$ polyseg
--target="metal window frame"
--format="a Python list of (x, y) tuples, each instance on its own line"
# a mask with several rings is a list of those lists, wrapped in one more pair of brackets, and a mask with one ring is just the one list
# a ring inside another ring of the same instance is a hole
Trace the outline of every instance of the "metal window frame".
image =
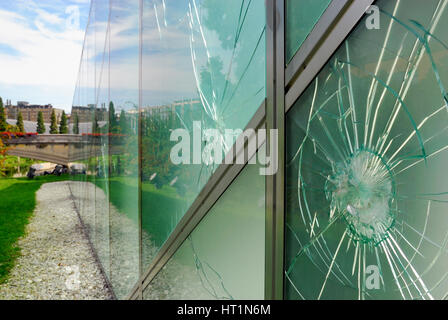
[[(127, 299), (134, 300), (143, 298), (143, 293), (148, 286), (170, 259), (177, 251), (191, 233), (202, 220), (207, 215), (214, 205), (238, 176), (245, 167), (249, 159), (256, 154), (258, 150), (264, 143), (264, 141), (258, 141), (257, 148), (253, 154), (248, 154), (248, 145), (257, 136), (252, 136), (249, 140), (245, 142), (243, 148), (238, 147), (243, 144), (235, 143), (225, 158), (231, 158), (230, 164), (221, 164), (212, 175), (195, 200), (188, 210), (179, 222), (148, 267), (134, 287)], [(265, 127), (266, 109), (266, 103), (264, 100), (248, 124), (245, 129), (252, 129), (257, 130)], [(237, 164), (235, 160), (242, 153), (247, 153), (244, 164)]]
[[(138, 169), (138, 239), (139, 243), (138, 248), (139, 254), (138, 273), (139, 277), (143, 272), (143, 243), (142, 218), (142, 208), (143, 210), (142, 201), (142, 172), (143, 174), (142, 167), (143, 156), (142, 143), (142, 121), (143, 99), (142, 89), (143, 87), (143, 15), (144, 5), (143, 0), (139, 0), (139, 76), (138, 74), (139, 80), (138, 109), (137, 121), (138, 131)], [(141, 289), (138, 293), (139, 295), (139, 299), (143, 300), (143, 293)]]
[(313, 29), (304, 43), (292, 59), (290, 64), (286, 68), (286, 75), (287, 79), (285, 102), (285, 113), (289, 110), (327, 62), (363, 16), (374, 0), (333, 0)]
[[(302, 45), (287, 66), (285, 58), (285, 22), (286, 0), (266, 0), (266, 49), (267, 95), (266, 100), (260, 107), (246, 128), (259, 128), (264, 126), (268, 129), (278, 129), (278, 144), (273, 148), (277, 150), (278, 172), (274, 175), (266, 177), (265, 282), (265, 299), (284, 299), (284, 230), (285, 206), (285, 116), (288, 111), (362, 17), (374, 0), (333, 0), (324, 12)], [(239, 174), (246, 165), (226, 165), (222, 164), (215, 172), (163, 246), (151, 264), (135, 286), (128, 299), (142, 299), (144, 291), (158, 273), (174, 254)], [(270, 150), (270, 143), (277, 143), (270, 140), (267, 134), (266, 150)]]
[(316, 48), (318, 44), (324, 41), (323, 35), (324, 35), (329, 31), (336, 21), (341, 12), (350, 4), (351, 0), (339, 0), (337, 1), (332, 1), (325, 10), (319, 20), (318, 20), (308, 36), (304, 41), (298, 50), (289, 62), (287, 62), (287, 66), (285, 72), (285, 82), (287, 86), (295, 79), (295, 76), (300, 69), (305, 67), (307, 63), (307, 59), (313, 52)]
[[(277, 156), (279, 166), (276, 175), (266, 176), (266, 193), (265, 264), (265, 299), (284, 299), (284, 236), (285, 204), (285, 122), (286, 114), (359, 21), (374, 0), (333, 0), (327, 8), (290, 62), (286, 66), (285, 53), (285, 24), (286, 0), (266, 0), (266, 86), (267, 98), (260, 106), (245, 129), (257, 129), (262, 128), (278, 130), (278, 141), (270, 141), (268, 133), (266, 142), (267, 146), (266, 150), (270, 150), (271, 144), (277, 143), (273, 148), (279, 152), (272, 156)], [(236, 164), (230, 165), (222, 164), (216, 170), (146, 270), (142, 267), (142, 238), (141, 234), (142, 216), (141, 180), (139, 184), (139, 260), (140, 278), (126, 299), (143, 299), (143, 292), (154, 278), (161, 270), (236, 178), (247, 164)], [(140, 57), (139, 86), (139, 111), (142, 107), (141, 99), (142, 69), (141, 65), (143, 17), (143, 0), (139, 0)], [(141, 112), (139, 112), (139, 172), (141, 175)], [(240, 152), (247, 152), (246, 146), (240, 150), (236, 150), (236, 143), (233, 147), (234, 158)]]
[(284, 178), (285, 168), (284, 162), (285, 148), (285, 112), (284, 108), (285, 78), (285, 0), (267, 0), (266, 5), (266, 22), (267, 26), (266, 41), (267, 94), (266, 125), (268, 130), (278, 130), (278, 141), (267, 141), (267, 150), (276, 150), (271, 157), (277, 157), (278, 169), (277, 173), (266, 177), (266, 231), (265, 254), (265, 300), (276, 300), (283, 299), (283, 271), (284, 249), (284, 213), (285, 197)]

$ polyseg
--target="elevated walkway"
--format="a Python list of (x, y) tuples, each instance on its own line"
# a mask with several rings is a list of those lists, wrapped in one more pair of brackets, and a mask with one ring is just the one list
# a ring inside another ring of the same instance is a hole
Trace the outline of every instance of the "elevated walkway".
[[(101, 137), (96, 137), (79, 135), (63, 134), (45, 134), (41, 135), (24, 137), (19, 137), (3, 140), (10, 147), (7, 151), (8, 155), (50, 162), (63, 165), (67, 165), (72, 162), (83, 160), (94, 157), (100, 156), (103, 154)], [(109, 150), (108, 154), (120, 154), (122, 151), (122, 146), (114, 144)]]

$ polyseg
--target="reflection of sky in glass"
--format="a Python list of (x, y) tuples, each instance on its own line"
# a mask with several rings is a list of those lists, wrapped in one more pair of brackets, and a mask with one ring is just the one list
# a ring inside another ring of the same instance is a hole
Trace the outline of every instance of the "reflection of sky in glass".
[(448, 242), (446, 210), (448, 187), (445, 177), (448, 145), (448, 115), (445, 85), (448, 78), (447, 15), (447, 1), (379, 1), (381, 25), (380, 30), (367, 30), (363, 21), (341, 47), (288, 114), (289, 135), (288, 144), (288, 193), (286, 287), (287, 297), (294, 299), (430, 299), (447, 297), (447, 246)]
[(139, 33), (138, 15), (139, 10), (138, 1), (122, 0), (113, 2), (113, 9), (109, 10), (109, 1), (98, 0), (92, 2), (92, 6), (89, 24), (87, 28), (79, 76), (74, 98), (74, 105), (86, 106), (90, 104), (97, 104), (99, 108), (101, 105), (98, 101), (98, 94), (109, 95), (113, 90), (113, 100), (117, 105), (118, 112), (121, 108), (128, 110), (133, 108), (137, 101), (138, 93)]
[[(260, 106), (265, 97), (265, 11), (263, 2), (240, 0), (223, 1), (213, 0), (145, 0), (143, 16), (142, 80), (142, 106), (145, 110), (144, 129), (147, 123), (171, 129), (185, 128), (193, 135), (193, 130), (199, 130), (199, 122), (203, 133), (208, 129), (218, 129), (220, 137), (208, 145), (217, 144), (227, 152), (231, 143), (225, 142), (223, 135), (225, 129), (244, 128)], [(216, 168), (217, 164), (205, 165), (182, 165), (172, 168), (166, 164), (170, 162), (169, 155), (161, 151), (166, 146), (165, 142), (152, 138), (154, 132), (148, 130), (144, 135), (143, 154), (156, 158), (153, 162), (144, 160), (144, 169), (149, 177), (155, 175), (162, 181), (161, 175), (170, 176), (170, 181), (176, 181), (174, 187), (179, 192), (179, 184), (188, 191), (177, 195), (177, 201), (158, 202), (160, 206), (170, 205), (163, 217), (163, 225), (154, 237), (157, 244), (165, 241), (180, 219), (185, 214)], [(149, 211), (154, 204), (148, 201), (144, 206), (143, 224), (157, 220), (158, 213)], [(157, 107), (164, 111), (174, 111), (175, 119), (170, 119), (167, 124), (163, 124), (164, 119), (151, 112)], [(175, 178), (166, 173), (166, 166), (176, 172)], [(144, 252), (144, 261), (150, 260), (150, 253)], [(155, 149), (160, 151), (154, 155), (150, 153)], [(163, 229), (167, 234), (159, 236)]]
[[(238, 108), (243, 114), (248, 108), (251, 112), (260, 105), (264, 95), (264, 71), (264, 22), (258, 18), (263, 14), (264, 6), (250, 1), (229, 1), (225, 3), (214, 1), (170, 1), (145, 1), (143, 48), (143, 63), (145, 67), (143, 86), (144, 94), (144, 105), (168, 104), (177, 100), (201, 98), (203, 105), (224, 109), (229, 104), (233, 104), (232, 108)], [(250, 72), (260, 66), (261, 73)], [(244, 95), (245, 101), (238, 97)], [(205, 78), (208, 74), (208, 82)]]
[[(229, 105), (238, 105), (240, 111), (257, 108), (264, 97), (264, 72), (252, 72), (256, 69), (264, 71), (264, 23), (259, 18), (264, 11), (264, 6), (248, 1), (231, 0), (223, 4), (212, 1), (188, 1), (148, 0), (144, 2), (142, 45), (143, 85), (143, 106), (170, 104), (175, 101), (200, 98), (201, 87), (206, 86), (198, 78), (203, 70), (207, 69), (214, 81), (206, 85), (213, 86), (213, 92), (207, 92), (204, 98), (209, 104), (215, 104), (215, 108), (228, 109)], [(107, 66), (111, 72), (110, 86), (121, 96), (137, 95), (138, 84), (134, 76), (138, 71), (139, 54), (138, 11), (135, 1), (117, 1), (114, 5), (114, 9), (119, 15), (112, 15), (108, 26), (108, 10), (105, 1), (95, 1), (93, 5), (102, 10), (96, 10), (94, 21), (89, 24), (85, 46), (80, 81), (76, 91), (88, 91), (88, 88), (98, 88), (102, 69)], [(106, 34), (110, 39), (110, 62), (101, 47), (106, 47)], [(95, 80), (88, 70), (97, 70), (97, 76)], [(120, 106), (125, 100), (117, 96)], [(228, 115), (235, 122), (239, 117)]]
[[(172, 165), (168, 150), (175, 144), (170, 141), (171, 130), (182, 128), (192, 131), (194, 120), (201, 124), (203, 130), (217, 128), (221, 135), (216, 143), (223, 144), (224, 129), (244, 128), (263, 102), (265, 95), (265, 16), (264, 3), (259, 1), (233, 0), (224, 2), (220, 0), (144, 0), (141, 9), (137, 0), (113, 1), (111, 11), (106, 0), (93, 1), (73, 105), (110, 108), (110, 101), (120, 116), (118, 128), (105, 125), (103, 130), (109, 129), (109, 133), (124, 133), (126, 147), (121, 154), (107, 154), (121, 147), (116, 139), (101, 138), (103, 156), (90, 159), (89, 172), (110, 172), (109, 184), (97, 178), (95, 184), (110, 196), (110, 256), (104, 254), (100, 257), (103, 263), (109, 263), (111, 283), (121, 297), (128, 289), (127, 284), (135, 284), (138, 232), (124, 233), (117, 221), (115, 203), (123, 201), (128, 205), (118, 210), (135, 222), (138, 214), (138, 179), (142, 180), (142, 255), (143, 267), (147, 266), (189, 208), (218, 165)], [(97, 228), (107, 215), (104, 206), (98, 206), (96, 213)], [(141, 146), (137, 142), (137, 109), (141, 107)], [(133, 130), (121, 128), (121, 110)], [(142, 155), (141, 177), (137, 176), (139, 147)], [(108, 252), (107, 243), (101, 241), (96, 244), (102, 253)], [(226, 142), (224, 152), (228, 151), (232, 142)], [(85, 150), (86, 159), (93, 155)], [(127, 246), (126, 254), (119, 250)], [(143, 20), (140, 26), (140, 8)], [(162, 110), (162, 116), (153, 110)], [(120, 263), (127, 265), (119, 270)]]

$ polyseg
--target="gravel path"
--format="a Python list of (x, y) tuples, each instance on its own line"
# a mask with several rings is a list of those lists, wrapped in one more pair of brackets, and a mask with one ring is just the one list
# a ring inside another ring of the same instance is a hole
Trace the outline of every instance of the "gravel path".
[[(110, 203), (108, 198), (103, 190), (92, 183), (88, 182), (83, 182), (71, 181), (69, 183), (72, 191), (75, 198), (81, 201), (77, 204), (80, 208), (81, 216), (86, 229), (96, 249), (96, 251), (113, 288), (115, 294), (118, 299), (126, 298), (138, 280), (139, 276), (138, 272), (139, 258), (139, 227), (135, 220), (130, 219), (126, 214), (122, 213), (114, 206)], [(143, 257), (146, 266), (150, 263), (157, 253), (158, 249), (151, 240), (151, 238), (143, 229), (142, 233)]]
[(74, 299), (78, 300), (91, 299), (111, 299), (112, 297), (93, 255), (88, 241), (84, 233), (70, 197), (70, 192), (66, 182), (44, 184), (37, 193), (38, 204), (26, 230), (26, 236), (18, 241), (18, 245), (21, 249), (21, 256), (16, 261), (16, 265), (11, 272), (10, 276), (6, 283), (0, 285), (0, 299)]

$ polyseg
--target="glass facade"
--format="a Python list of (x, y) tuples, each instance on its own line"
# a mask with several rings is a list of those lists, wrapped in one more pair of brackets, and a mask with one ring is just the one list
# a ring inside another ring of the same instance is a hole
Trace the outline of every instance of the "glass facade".
[[(184, 128), (191, 136), (212, 129), (218, 129), (219, 135), (217, 143), (224, 152), (216, 157), (220, 160), (232, 145), (234, 141), (224, 141), (225, 129), (244, 129), (265, 98), (265, 40), (264, 3), (257, 1), (250, 2), (237, 0), (227, 1), (143, 1), (142, 84), (142, 225), (144, 232), (143, 255), (143, 267), (147, 266), (194, 201), (217, 166), (213, 163), (208, 165), (194, 163), (172, 166), (169, 156), (173, 143), (169, 141), (171, 131), (178, 128)], [(190, 162), (194, 162), (195, 150), (192, 149)]]
[[(446, 247), (448, 221), (446, 217), (448, 185), (444, 169), (448, 159), (448, 122), (446, 86), (448, 75), (447, 3), (438, 1), (377, 1), (372, 13), (363, 19), (344, 42), (287, 114), (287, 196), (285, 286), (285, 297), (292, 299), (445, 299), (448, 285), (446, 274), (448, 259)], [(379, 23), (378, 29), (368, 28), (374, 24), (376, 18)]]
[[(73, 180), (70, 185), (76, 206), (106, 277), (117, 298), (174, 299), (438, 299), (448, 298), (446, 210), (448, 184), (442, 167), (448, 162), (448, 95), (445, 88), (448, 77), (447, 1), (367, 1), (347, 1), (342, 9), (331, 1), (271, 0), (274, 2), (237, 0), (93, 0), (73, 103), (71, 131), (83, 136), (82, 142), (71, 146)], [(250, 136), (238, 147), (237, 137), (259, 128), (280, 130), (280, 141), (270, 135), (251, 150)], [(262, 176), (260, 169), (273, 157), (281, 161), (275, 176)], [(254, 159), (242, 163), (226, 162), (234, 149)], [(288, 63), (301, 50), (304, 63), (300, 66)], [(328, 30), (315, 27), (325, 13)], [(307, 38), (307, 48), (301, 47)]]
[[(92, 2), (77, 86), (73, 103), (72, 118), (79, 117), (78, 129), (72, 123), (72, 131), (84, 135), (84, 143), (70, 147), (72, 155), (80, 169), (74, 176), (71, 187), (81, 216), (104, 271), (117, 298), (126, 298), (156, 258), (173, 231), (190, 208), (234, 144), (238, 134), (228, 137), (225, 130), (243, 130), (264, 103), (266, 78), (265, 7), (262, 1), (231, 0), (226, 2), (214, 0), (121, 0), (113, 1), (100, 0)], [(258, 245), (264, 246), (264, 205), (251, 208), (252, 203), (247, 203), (247, 212), (238, 217), (244, 221), (254, 216), (258, 222), (247, 226), (247, 233), (259, 238)], [(172, 133), (179, 129), (194, 138), (199, 134), (199, 142), (191, 141), (191, 150), (181, 152), (183, 157), (191, 154), (191, 158), (177, 165), (171, 159), (171, 151), (179, 140), (172, 139)], [(205, 230), (217, 228), (212, 216), (222, 216), (230, 210), (224, 205), (216, 207), (210, 212), (223, 212), (208, 215), (192, 234), (189, 239), (208, 236)], [(252, 276), (258, 276), (257, 293), (252, 296), (263, 297), (263, 273), (261, 269)], [(205, 258), (213, 260), (210, 249), (202, 249), (198, 242), (197, 250), (205, 250)], [(261, 178), (256, 177), (259, 194), (264, 195)], [(213, 128), (218, 133), (213, 136), (206, 136)], [(251, 296), (242, 289), (241, 296)], [(186, 255), (182, 246), (179, 255)], [(241, 198), (242, 205), (249, 200)]]
[[(143, 293), (145, 299), (175, 299), (179, 300), (202, 299), (206, 300), (215, 299), (264, 299), (264, 261), (265, 219), (264, 215), (265, 207), (265, 178), (259, 175), (259, 167), (255, 165), (248, 165), (226, 191), (210, 211)], [(248, 260), (248, 252), (252, 253)]]

